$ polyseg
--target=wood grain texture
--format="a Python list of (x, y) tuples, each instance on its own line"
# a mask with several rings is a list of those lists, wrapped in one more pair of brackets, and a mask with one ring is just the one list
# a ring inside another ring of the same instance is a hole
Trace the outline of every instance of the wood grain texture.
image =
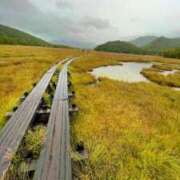
[(68, 89), (68, 81), (67, 70), (68, 64), (72, 61), (68, 61), (63, 67), (62, 71), (60, 72), (57, 86), (52, 106), (48, 124), (48, 131), (45, 145), (44, 146), (38, 163), (36, 172), (35, 173), (34, 180), (71, 180), (72, 178), (71, 162), (70, 151), (70, 139), (69, 124)]
[(16, 152), (28, 128), (31, 122), (40, 103), (42, 97), (57, 67), (57, 65), (54, 65), (42, 78), (36, 86), (21, 105), (18, 108), (11, 118), (8, 121), (5, 126), (0, 133), (0, 179), (3, 178), (9, 167), (13, 156)]

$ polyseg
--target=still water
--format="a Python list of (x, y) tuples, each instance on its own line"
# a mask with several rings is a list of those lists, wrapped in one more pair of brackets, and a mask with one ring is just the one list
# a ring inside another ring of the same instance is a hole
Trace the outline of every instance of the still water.
[(122, 65), (117, 65), (101, 67), (93, 69), (92, 74), (93, 75), (97, 78), (101, 77), (105, 77), (116, 80), (131, 82), (142, 82), (140, 81), (148, 82), (148, 80), (139, 72), (141, 72), (143, 68), (147, 68), (151, 67), (152, 64), (150, 63), (122, 63)]

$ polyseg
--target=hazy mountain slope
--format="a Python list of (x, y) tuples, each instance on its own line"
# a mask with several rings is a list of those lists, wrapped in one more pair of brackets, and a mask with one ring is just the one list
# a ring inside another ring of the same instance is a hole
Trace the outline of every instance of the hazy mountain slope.
[(51, 44), (39, 38), (33, 36), (29, 34), (13, 28), (2, 25), (0, 25), (0, 44), (12, 44), (27, 45), (44, 46), (48, 46)]
[(180, 46), (180, 38), (171, 38), (161, 37), (159, 38), (158, 38), (153, 41), (149, 44), (144, 47), (145, 49), (152, 50), (160, 50), (172, 48), (179, 48)]
[(119, 53), (131, 53), (138, 54), (143, 53), (143, 50), (130, 43), (121, 41), (110, 41), (112, 42), (108, 42), (104, 44), (100, 45), (95, 48), (95, 50), (100, 51), (118, 52)]
[(159, 37), (153, 36), (141, 36), (143, 37), (139, 37), (129, 42), (137, 46), (138, 47), (142, 47), (147, 45)]

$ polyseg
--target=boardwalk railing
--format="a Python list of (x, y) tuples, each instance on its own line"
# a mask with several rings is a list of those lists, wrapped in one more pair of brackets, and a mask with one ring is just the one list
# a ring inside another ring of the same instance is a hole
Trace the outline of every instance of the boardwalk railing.
[(68, 88), (68, 83), (67, 68), (70, 61), (64, 65), (63, 68), (60, 73), (59, 76), (58, 82), (52, 106), (48, 124), (48, 130), (46, 142), (42, 151), (41, 154), (35, 173), (34, 179), (37, 180), (71, 180), (72, 178), (71, 166), (70, 149), (69, 121)]
[(57, 65), (55, 65), (45, 74), (36, 86), (21, 105), (19, 107), (16, 111), (8, 121), (5, 126), (0, 133), (0, 179), (3, 178), (9, 167), (13, 156), (16, 152), (28, 128), (31, 122), (40, 103), (42, 97), (57, 67)]

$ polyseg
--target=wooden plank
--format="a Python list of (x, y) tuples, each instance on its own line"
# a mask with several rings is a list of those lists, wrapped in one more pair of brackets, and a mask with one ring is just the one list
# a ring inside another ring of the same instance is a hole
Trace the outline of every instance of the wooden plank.
[(65, 64), (61, 72), (60, 72), (57, 86), (51, 110), (48, 126), (48, 131), (47, 135), (46, 142), (41, 153), (36, 172), (35, 173), (34, 180), (71, 180), (72, 178), (71, 164), (70, 149), (70, 143), (69, 120), (69, 116), (68, 93), (68, 87), (67, 70), (68, 64), (72, 61), (69, 61), (69, 62)]
[(8, 121), (5, 126), (0, 133), (0, 179), (3, 178), (9, 167), (13, 156), (16, 152), (23, 138), (25, 133), (28, 128), (39, 105), (42, 97), (58, 65), (54, 65), (42, 78), (36, 86), (21, 105), (19, 107), (16, 111)]

